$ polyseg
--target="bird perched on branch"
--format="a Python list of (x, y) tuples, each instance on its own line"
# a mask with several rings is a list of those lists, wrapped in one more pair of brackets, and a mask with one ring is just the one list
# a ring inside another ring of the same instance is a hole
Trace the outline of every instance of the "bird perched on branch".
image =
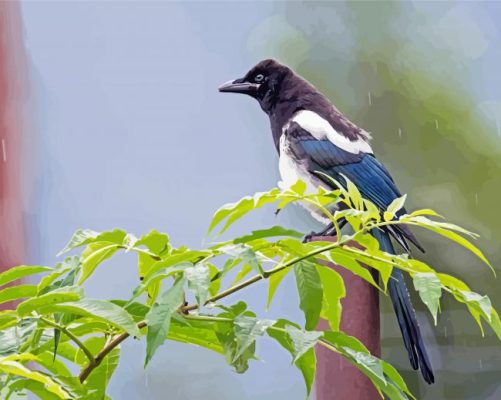
[[(357, 126), (348, 119), (321, 93), (317, 89), (286, 66), (274, 60), (270, 59), (259, 62), (244, 77), (224, 84), (219, 88), (220, 92), (242, 93), (250, 96), (257, 100), (264, 112), (269, 116), (274, 143), (279, 153), (279, 168), (283, 185), (290, 186), (300, 179), (304, 181), (310, 190), (315, 191), (320, 186), (330, 189), (336, 189), (330, 177), (343, 184), (346, 177), (356, 185), (363, 197), (375, 204), (382, 211), (386, 210), (392, 201), (401, 195), (391, 176), (383, 164), (376, 159), (370, 145), (370, 134)], [(413, 306), (401, 271), (395, 267), (388, 282), (388, 289), (402, 334), (412, 367), (420, 370), (426, 382), (433, 383), (434, 377)], [(408, 241), (423, 250), (413, 233), (404, 225), (394, 225), (375, 230), (371, 233), (379, 242), (380, 248), (388, 253), (396, 254), (390, 236), (409, 251)], [(314, 217), (324, 223), (327, 227), (318, 235), (331, 235), (335, 232), (333, 226), (316, 210), (311, 210)], [(405, 209), (401, 209), (397, 216), (405, 213)]]

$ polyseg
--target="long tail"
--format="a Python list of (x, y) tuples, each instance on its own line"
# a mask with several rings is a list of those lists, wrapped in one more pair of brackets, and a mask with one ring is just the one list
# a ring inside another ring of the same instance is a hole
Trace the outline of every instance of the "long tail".
[[(434, 377), (431, 365), (424, 343), (416, 316), (402, 272), (395, 267), (388, 282), (388, 289), (398, 321), (403, 338), (404, 344), (407, 350), (411, 365), (416, 370), (419, 368), (425, 381), (430, 384), (434, 382)], [(389, 235), (387, 231), (375, 230), (371, 233), (378, 241), (382, 250), (388, 253), (395, 254), (393, 246)]]

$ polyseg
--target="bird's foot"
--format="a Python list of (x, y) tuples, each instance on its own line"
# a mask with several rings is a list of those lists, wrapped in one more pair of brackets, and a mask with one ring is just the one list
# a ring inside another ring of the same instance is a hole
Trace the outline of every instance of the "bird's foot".
[(317, 233), (313, 231), (303, 237), (302, 243), (306, 243), (311, 241), (313, 237), (318, 236), (318, 233)]

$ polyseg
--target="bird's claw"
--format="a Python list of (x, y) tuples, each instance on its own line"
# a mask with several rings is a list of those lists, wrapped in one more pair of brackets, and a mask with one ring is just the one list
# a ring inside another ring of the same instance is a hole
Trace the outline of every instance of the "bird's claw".
[(313, 237), (317, 235), (313, 230), (312, 232), (304, 236), (303, 241), (302, 239), (302, 243), (305, 243), (310, 242)]

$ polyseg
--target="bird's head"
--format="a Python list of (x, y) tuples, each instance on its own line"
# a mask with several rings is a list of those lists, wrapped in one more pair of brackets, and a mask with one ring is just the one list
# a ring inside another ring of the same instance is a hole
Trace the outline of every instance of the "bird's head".
[(271, 59), (267, 59), (260, 62), (256, 65), (242, 78), (230, 81), (219, 87), (219, 92), (226, 92), (246, 94), (254, 98), (260, 103), (261, 107), (265, 112), (269, 112), (273, 107), (277, 100), (283, 83), (286, 78), (293, 75), (292, 71), (286, 66), (281, 64), (275, 60)]

